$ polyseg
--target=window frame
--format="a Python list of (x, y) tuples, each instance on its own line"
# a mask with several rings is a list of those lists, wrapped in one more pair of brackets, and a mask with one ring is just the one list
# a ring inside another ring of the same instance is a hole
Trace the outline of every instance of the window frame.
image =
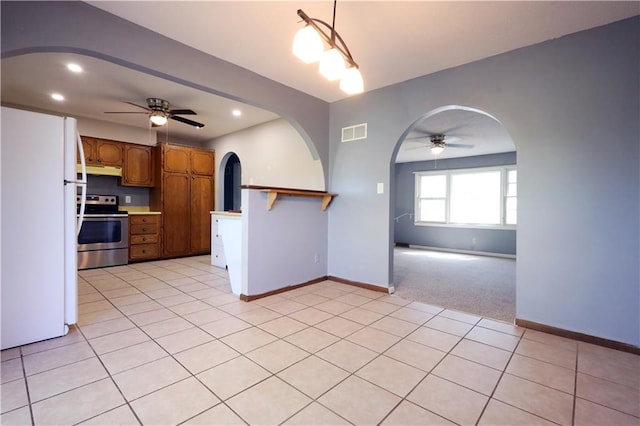
[[(508, 180), (509, 171), (514, 170), (517, 172), (517, 165), (505, 165), (501, 166), (480, 167), (470, 168), (441, 170), (419, 171), (414, 172), (415, 177), (414, 206), (414, 226), (423, 226), (462, 228), (501, 229), (517, 229), (517, 207), (516, 210), (516, 224), (507, 224), (506, 202), (507, 198), (513, 198), (517, 200), (517, 188), (516, 191), (516, 196), (508, 196), (507, 193), (509, 183)], [(487, 172), (493, 171), (500, 171), (500, 224), (483, 224), (461, 223), (452, 223), (450, 220), (451, 204), (451, 176)], [(420, 204), (421, 200), (430, 199), (443, 199), (437, 198), (421, 197), (421, 176), (445, 175), (446, 179), (445, 214), (445, 221), (420, 221)]]

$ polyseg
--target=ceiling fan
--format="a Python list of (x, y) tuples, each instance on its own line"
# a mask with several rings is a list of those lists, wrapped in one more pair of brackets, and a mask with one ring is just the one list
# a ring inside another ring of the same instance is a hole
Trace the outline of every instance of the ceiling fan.
[(158, 127), (165, 124), (169, 118), (197, 128), (203, 128), (204, 124), (179, 116), (182, 115), (197, 115), (197, 113), (190, 109), (170, 109), (170, 103), (165, 100), (157, 98), (146, 98), (147, 107), (130, 102), (124, 102), (145, 110), (145, 112), (136, 112), (114, 111), (104, 112), (108, 114), (139, 114), (143, 113), (149, 115), (152, 127)]
[[(437, 155), (443, 152), (445, 148), (453, 148), (470, 149), (474, 147), (474, 145), (466, 144), (462, 144), (446, 142), (446, 140), (451, 140), (456, 141), (462, 139), (458, 137), (448, 137), (444, 134), (440, 133), (436, 133), (434, 134), (427, 134), (421, 137), (408, 138), (407, 141), (416, 140), (422, 140), (428, 137), (430, 142), (429, 148), (434, 155)], [(424, 144), (420, 143), (420, 146), (408, 149), (416, 149), (423, 148)]]

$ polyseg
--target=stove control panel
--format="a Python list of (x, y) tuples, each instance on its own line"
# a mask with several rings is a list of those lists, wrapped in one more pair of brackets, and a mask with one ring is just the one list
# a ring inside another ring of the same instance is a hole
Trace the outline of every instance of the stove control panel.
[[(92, 204), (109, 206), (118, 205), (118, 196), (114, 195), (86, 195), (86, 204)], [(76, 203), (79, 204), (81, 203), (81, 196), (77, 195), (76, 199)]]

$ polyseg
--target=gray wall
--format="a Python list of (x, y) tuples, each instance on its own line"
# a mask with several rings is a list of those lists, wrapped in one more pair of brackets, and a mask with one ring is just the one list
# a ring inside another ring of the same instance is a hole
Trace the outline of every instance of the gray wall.
[[(121, 177), (109, 176), (87, 175), (87, 193), (97, 195), (115, 195), (119, 196), (119, 204), (121, 209), (126, 210), (127, 206), (145, 207), (149, 207), (150, 188), (142, 187), (120, 186)], [(125, 196), (131, 196), (131, 203), (125, 203)]]
[[(640, 345), (639, 233), (640, 151), (639, 64), (640, 18), (636, 18), (553, 40), (353, 97), (331, 105), (331, 127), (330, 190), (340, 194), (331, 206), (329, 217), (329, 275), (384, 285), (392, 282), (393, 217), (395, 193), (376, 194), (376, 182), (383, 182), (386, 188), (395, 188), (393, 159), (404, 134), (429, 111), (447, 105), (465, 105), (485, 111), (500, 120), (512, 138), (518, 153), (519, 207), (516, 318), (523, 319), (623, 342)], [(368, 121), (368, 139), (357, 143), (339, 143), (340, 128)]]
[[(385, 286), (391, 284), (395, 171), (393, 163), (398, 142), (414, 123), (431, 110), (447, 105), (471, 106), (491, 114), (504, 124), (518, 151), (519, 209), (516, 317), (640, 346), (639, 226), (640, 166), (639, 91), (640, 17), (539, 44), (346, 99), (330, 105), (79, 2), (1, 2), (2, 57), (37, 51), (69, 51), (91, 55), (217, 94), (229, 94), (234, 98), (272, 111), (289, 120), (301, 132), (312, 153), (321, 159), (330, 191), (339, 194), (328, 209), (328, 275)], [(368, 139), (340, 144), (340, 128), (368, 121)], [(278, 258), (278, 248), (261, 255)], [(384, 183), (385, 193), (376, 194), (377, 183)]]
[[(414, 225), (415, 197), (415, 172), (434, 171), (436, 166), (434, 161), (399, 163), (395, 165), (395, 211), (394, 218), (400, 218), (394, 221), (394, 242), (423, 246), (459, 250), (485, 252), (512, 255), (516, 255), (516, 229), (486, 229), (478, 227), (465, 227), (419, 226)], [(516, 165), (516, 152), (468, 157), (443, 159), (437, 161), (437, 170), (446, 170), (509, 165)], [(411, 216), (403, 215), (410, 212)]]
[(267, 194), (255, 189), (242, 189), (243, 223), (243, 268), (244, 284), (243, 293), (247, 295), (257, 295), (285, 287), (303, 283), (325, 276), (327, 267), (327, 211), (321, 210), (321, 198), (281, 196), (275, 201), (272, 210), (267, 210)]

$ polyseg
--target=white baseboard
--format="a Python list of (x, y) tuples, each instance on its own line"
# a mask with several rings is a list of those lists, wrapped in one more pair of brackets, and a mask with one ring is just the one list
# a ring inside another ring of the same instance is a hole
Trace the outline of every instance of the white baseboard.
[(513, 259), (516, 259), (516, 255), (488, 252), (468, 250), (451, 249), (438, 247), (434, 247), (415, 245), (410, 244), (408, 248), (427, 250), (453, 253), (474, 255), (494, 257)]

